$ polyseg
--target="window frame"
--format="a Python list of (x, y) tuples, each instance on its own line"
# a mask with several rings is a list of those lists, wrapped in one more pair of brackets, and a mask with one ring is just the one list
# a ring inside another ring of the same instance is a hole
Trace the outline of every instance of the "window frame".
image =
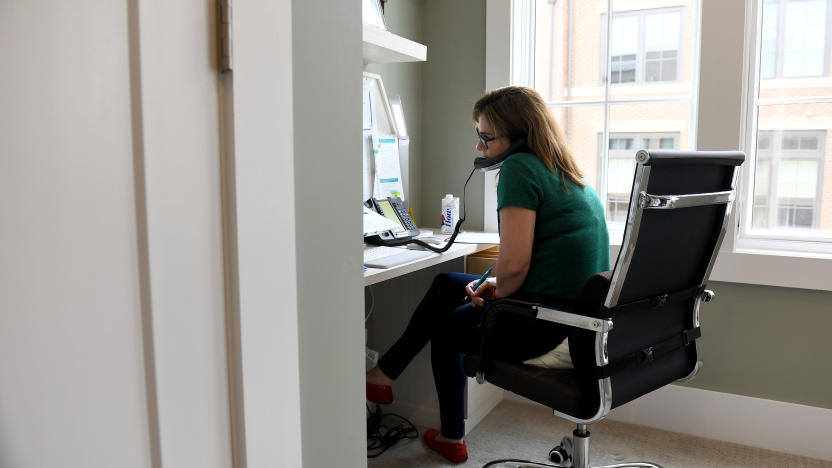
[[(808, 232), (797, 229), (752, 229), (751, 211), (754, 203), (754, 176), (756, 172), (757, 159), (758, 115), (761, 106), (808, 103), (832, 103), (832, 96), (796, 98), (777, 98), (759, 99), (760, 81), (771, 78), (761, 78), (762, 17), (764, 0), (746, 0), (744, 39), (747, 45), (744, 54), (741, 148), (746, 154), (746, 161), (741, 171), (741, 183), (738, 189), (737, 206), (734, 211), (735, 221), (733, 225), (735, 229), (732, 241), (733, 251), (741, 253), (761, 253), (775, 255), (788, 255), (800, 258), (811, 258), (832, 259), (832, 235), (819, 232)], [(801, 129), (796, 132), (811, 132), (813, 129)], [(831, 286), (821, 289), (832, 290)]]

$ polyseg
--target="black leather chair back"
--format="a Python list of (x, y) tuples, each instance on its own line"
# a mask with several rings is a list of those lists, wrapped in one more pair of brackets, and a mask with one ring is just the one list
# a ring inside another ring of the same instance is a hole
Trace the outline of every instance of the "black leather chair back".
[(615, 363), (623, 359), (633, 364), (633, 355), (641, 355), (644, 362), (640, 365), (631, 365), (611, 376), (611, 383), (613, 408), (678, 379), (691, 378), (701, 364), (697, 346), (681, 346), (668, 353), (652, 347), (677, 337), (686, 330), (696, 330), (698, 326), (698, 304), (726, 230), (738, 165), (742, 164), (745, 156), (740, 152), (696, 152), (640, 151), (637, 155), (637, 164), (624, 238), (604, 304), (614, 321), (614, 328), (609, 334), (608, 349), (610, 362)]

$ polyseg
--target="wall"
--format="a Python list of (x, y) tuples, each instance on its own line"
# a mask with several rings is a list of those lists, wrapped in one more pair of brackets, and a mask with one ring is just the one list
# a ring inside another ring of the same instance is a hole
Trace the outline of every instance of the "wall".
[[(145, 387), (142, 296), (139, 285), (131, 130), (127, 4), (104, 2), (85, 8), (58, 2), (38, 6), (0, 2), (0, 58), (4, 64), (4, 85), (0, 90), (0, 138), (4, 143), (0, 156), (0, 392), (0, 467), (101, 466), (147, 467), (152, 463), (148, 400)], [(95, 65), (97, 81), (80, 71)]]
[(229, 347), (232, 353), (232, 436), (240, 450), (235, 452), (235, 467), (302, 466), (298, 317), (295, 232), (291, 227), (295, 218), (294, 138), (291, 2), (253, 0), (234, 3), (234, 73), (221, 73), (223, 115), (232, 128), (224, 127), (227, 157), (224, 172), (227, 188), (227, 240), (229, 271)]
[(0, 142), (0, 339), (0, 466), (20, 468), (50, 466), (83, 467), (231, 466), (231, 453), (227, 369), (218, 85), (215, 63), (215, 7), (200, 1), (170, 3), (158, 0), (115, 2), (96, 0), (71, 4), (55, 0), (40, 2), (0, 2), (0, 60), (4, 65), (4, 85), (0, 91)]
[[(715, 301), (702, 307), (703, 344), (705, 351), (705, 364), (700, 376), (687, 385), (706, 389), (828, 408), (832, 408), (832, 361), (827, 350), (821, 347), (822, 333), (832, 328), (832, 293), (718, 282), (711, 285), (717, 294)], [(474, 140), (470, 126), (470, 107), (483, 90), (484, 74), (484, 1), (451, 2), (427, 1), (425, 9), (425, 35), (430, 57), (425, 70), (425, 144), (422, 180), (422, 198), (425, 206), (437, 205), (446, 191), (460, 193), (461, 174), (467, 174), (468, 155), (473, 155)], [(739, 144), (742, 50), (728, 51), (728, 59), (717, 53), (725, 35), (743, 34), (744, 3), (704, 0), (703, 5), (703, 38), (699, 143), (700, 148), (737, 148)], [(469, 228), (473, 229), (481, 220), (477, 214), (483, 210), (481, 175), (474, 175), (468, 189)]]
[(701, 318), (704, 367), (699, 376), (687, 385), (692, 387), (832, 409), (832, 360), (829, 356), (828, 335), (832, 325), (832, 293), (819, 291), (716, 282), (709, 286), (716, 294), (714, 301), (701, 307)]
[(363, 381), (364, 365), (362, 274), (362, 254), (359, 236), (362, 221), (357, 214), (361, 192), (362, 168), (360, 130), (361, 126), (361, 77), (362, 71), (361, 10), (357, 1), (328, 0), (324, 2), (292, 1), (292, 64), (293, 70), (295, 195), (298, 319), (302, 446), (303, 465), (310, 467), (337, 466), (360, 466), (366, 463), (364, 424), (365, 406)]
[[(409, 165), (410, 183), (407, 194), (407, 204), (414, 214), (414, 220), (421, 226), (439, 225), (434, 216), (439, 210), (422, 212), (420, 176), (422, 169), (422, 158), (424, 143), (423, 120), (423, 74), (426, 64), (422, 62), (410, 62), (408, 63), (380, 64), (368, 64), (365, 70), (382, 76), (386, 93), (389, 97), (397, 94), (401, 96), (409, 138)], [(423, 19), (425, 0), (394, 0), (386, 2), (384, 18), (387, 30), (404, 38), (424, 44)], [(428, 61), (432, 60), (430, 47), (428, 49)]]
[[(440, 199), (448, 192), (462, 197), (464, 182), (473, 167), (472, 162), (477, 154), (475, 150), (476, 138), (472, 125), (471, 113), (474, 103), (485, 91), (485, 2), (481, 0), (457, 0), (453, 1), (429, 0), (424, 5), (424, 36), (428, 51), (428, 59), (424, 69), (424, 102), (423, 117), (424, 138), (421, 179), (422, 204), (429, 220), (437, 212), (436, 222), (427, 225), (439, 226)], [(470, 230), (483, 229), (483, 174), (477, 171), (472, 177), (466, 190), (467, 218), (462, 228)]]

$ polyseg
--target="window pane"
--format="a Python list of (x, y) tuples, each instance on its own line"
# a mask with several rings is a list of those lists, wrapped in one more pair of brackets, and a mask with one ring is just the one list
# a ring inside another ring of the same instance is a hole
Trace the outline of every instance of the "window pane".
[[(635, 164), (635, 154), (639, 148), (657, 149), (688, 148), (691, 122), (694, 58), (696, 49), (698, 0), (684, 0), (656, 8), (641, 0), (614, 0), (611, 16), (606, 2), (553, 2), (549, 0), (536, 0), (535, 87), (547, 100), (554, 114), (563, 127), (570, 145), (586, 178), (604, 198), (609, 220), (620, 225), (611, 227), (611, 241), (618, 235), (626, 215)], [(658, 100), (654, 103), (634, 105), (615, 104), (616, 100), (645, 100)], [(605, 121), (605, 108), (609, 113), (609, 120)], [(610, 97), (606, 95), (608, 78)]]
[[(598, 10), (592, 2), (552, 2), (548, 0), (536, 0), (536, 27), (535, 78), (534, 86), (548, 102), (579, 101), (598, 101), (604, 99), (604, 86), (601, 80), (601, 50), (606, 45), (602, 41), (602, 35), (605, 34), (606, 16)], [(570, 37), (570, 25), (572, 33)]]
[(769, 196), (769, 186), (771, 162), (771, 159), (762, 159), (757, 161), (755, 172), (755, 176), (754, 193), (755, 197), (762, 196)]
[(832, 235), (832, 157), (829, 138), (832, 133), (832, 103), (796, 103), (758, 106), (758, 149), (753, 194), (754, 200), (751, 212), (751, 228), (770, 229), (785, 229), (800, 228), (821, 235)]
[(780, 173), (778, 179), (778, 197), (783, 198), (795, 198), (814, 199), (816, 195), (818, 164), (818, 160), (797, 160), (785, 159), (781, 161), (779, 168)]
[(602, 105), (594, 106), (583, 105), (575, 107), (555, 107), (551, 109), (556, 119), (566, 134), (568, 146), (572, 151), (578, 165), (587, 181), (601, 193), (598, 183), (598, 170), (599, 152), (605, 147), (598, 144), (601, 140), (598, 135), (603, 134), (604, 118), (604, 109)]
[(824, 56), (826, 41), (826, 0), (791, 0), (786, 3), (785, 14), (785, 28), (783, 48), (783, 77), (818, 76), (823, 74), (824, 66)]
[(622, 16), (614, 13), (613, 17), (611, 45), (611, 56), (631, 55), (634, 57), (638, 53), (639, 33), (639, 17), (635, 15), (630, 15)]
[(635, 157), (631, 158), (610, 158), (608, 166), (608, 195), (620, 194), (629, 197), (631, 190), (633, 177), (635, 166)]
[(779, 0), (768, 0), (764, 2), (762, 16), (761, 56), (760, 61), (760, 76), (763, 78), (771, 78), (775, 76), (775, 72), (777, 52), (778, 14), (779, 4)]
[(639, 137), (633, 139), (639, 146), (632, 148), (632, 157), (638, 149), (689, 149), (690, 104), (686, 102), (668, 102), (664, 103), (626, 104), (612, 104), (610, 110), (610, 132), (612, 137), (635, 134)]
[[(645, 9), (644, 1), (615, 0), (610, 55), (610, 71), (613, 97), (620, 98), (667, 97), (671, 98), (690, 97), (696, 4), (694, 0), (689, 0), (670, 8)], [(535, 59), (535, 77), (534, 86), (548, 102), (601, 101), (605, 100), (605, 83), (607, 75), (607, 23), (606, 4), (582, 1), (569, 2), (536, 0)], [(652, 52), (648, 60), (647, 52)]]
[(667, 13), (650, 13), (645, 15), (645, 48), (646, 52), (661, 51), (676, 51), (679, 49), (680, 29), (680, 16), (679, 12), (669, 12)]
[[(639, 27), (640, 19), (638, 15), (626, 14), (628, 15), (615, 14), (613, 17), (611, 45), (611, 83), (634, 83), (636, 80), (636, 70), (637, 58), (639, 51)], [(603, 21), (607, 16), (602, 16)]]

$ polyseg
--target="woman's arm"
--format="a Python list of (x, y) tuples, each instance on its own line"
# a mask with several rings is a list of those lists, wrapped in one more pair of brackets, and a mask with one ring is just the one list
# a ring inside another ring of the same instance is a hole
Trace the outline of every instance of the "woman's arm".
[(472, 282), (466, 286), (466, 291), (471, 298), (472, 306), (482, 306), (485, 298), (503, 298), (511, 295), (520, 289), (528, 272), (530, 264), (536, 217), (536, 211), (519, 207), (507, 206), (500, 209), (500, 247), (497, 265), (497, 278), (490, 278), (475, 291), (471, 289), (476, 282)]
[(510, 296), (519, 290), (525, 279), (530, 265), (536, 218), (536, 211), (525, 208), (510, 206), (506, 206), (500, 209), (500, 245), (497, 266), (497, 288), (494, 295), (498, 298)]

